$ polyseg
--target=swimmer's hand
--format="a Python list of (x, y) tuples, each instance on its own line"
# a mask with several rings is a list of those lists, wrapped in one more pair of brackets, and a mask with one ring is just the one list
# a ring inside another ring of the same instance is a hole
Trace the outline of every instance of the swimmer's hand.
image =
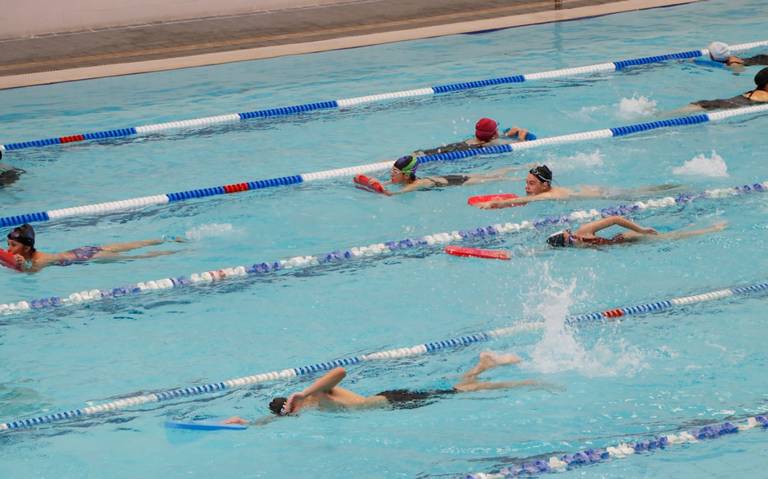
[(225, 419), (222, 423), (223, 424), (234, 424), (245, 425), (249, 425), (249, 421), (237, 416), (236, 416)]
[(286, 402), (281, 410), (281, 415), (287, 415), (292, 413), (296, 411), (301, 403), (306, 397), (306, 394), (303, 392), (296, 392), (289, 396)]
[(14, 257), (15, 266), (19, 271), (23, 271), (25, 268), (26, 264), (26, 260), (22, 255), (16, 254)]
[(474, 206), (481, 209), (497, 209), (501, 207), (500, 203), (502, 203), (499, 201), (489, 201), (487, 202), (477, 203), (472, 206)]
[(516, 138), (519, 140), (524, 141), (528, 134), (528, 130), (515, 127), (513, 127), (508, 130), (505, 133), (506, 136), (512, 138)]
[(653, 228), (647, 227), (649, 228), (640, 228), (640, 232), (644, 234), (653, 235), (658, 235), (658, 232)]

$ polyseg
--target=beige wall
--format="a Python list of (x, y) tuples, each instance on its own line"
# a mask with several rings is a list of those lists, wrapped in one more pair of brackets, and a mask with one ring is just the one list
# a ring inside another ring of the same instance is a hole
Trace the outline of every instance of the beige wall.
[(80, 31), (91, 29), (206, 17), (232, 15), (280, 9), (339, 3), (353, 3), (360, 0), (0, 0), (0, 38), (14, 38), (53, 33)]

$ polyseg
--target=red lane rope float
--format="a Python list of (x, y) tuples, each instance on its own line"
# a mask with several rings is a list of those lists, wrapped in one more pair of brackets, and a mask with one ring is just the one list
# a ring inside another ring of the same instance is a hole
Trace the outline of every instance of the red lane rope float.
[(383, 186), (379, 181), (374, 178), (369, 177), (365, 175), (360, 174), (355, 176), (353, 180), (356, 185), (356, 188), (375, 193), (385, 194), (385, 190)]
[(7, 251), (0, 249), (0, 265), (19, 271), (21, 270), (16, 266), (15, 255)]
[[(501, 200), (513, 199), (518, 198), (518, 195), (511, 193), (504, 193), (506, 194), (501, 194), (481, 195), (469, 197), (466, 202), (470, 205), (474, 205), (487, 202)], [(512, 206), (524, 206), (521, 204), (509, 205)]]
[(449, 254), (462, 257), (474, 257), (490, 259), (509, 260), (511, 259), (511, 252), (504, 250), (494, 250), (474, 248), (451, 245), (445, 247), (444, 251)]

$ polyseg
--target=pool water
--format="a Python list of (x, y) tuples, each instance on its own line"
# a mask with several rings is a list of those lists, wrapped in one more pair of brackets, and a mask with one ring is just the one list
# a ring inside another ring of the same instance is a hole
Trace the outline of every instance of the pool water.
[[(494, 391), (452, 396), (422, 409), (308, 413), (240, 432), (196, 433), (165, 430), (164, 420), (266, 415), (269, 398), (304, 388), (311, 378), (271, 383), (236, 391), (150, 405), (68, 423), (0, 435), (6, 477), (269, 476), (427, 477), (490, 471), (522, 459), (603, 446), (766, 411), (766, 356), (759, 322), (765, 297), (729, 299), (611, 323), (563, 328), (564, 316), (765, 281), (768, 196), (752, 194), (643, 212), (633, 219), (663, 231), (728, 222), (726, 231), (681, 241), (589, 250), (553, 251), (543, 241), (555, 228), (527, 231), (469, 245), (512, 250), (510, 262), (455, 258), (428, 248), (323, 267), (0, 318), (0, 415), (4, 421), (41, 415), (135, 394), (221, 380), (425, 342), (524, 322), (545, 321), (547, 329), (442, 353), (349, 367), (344, 385), (365, 395), (396, 388), (425, 389), (456, 382), (483, 350), (514, 351), (526, 360), (518, 367), (501, 368), (483, 376), (491, 380), (537, 379), (555, 385), (550, 389)], [(474, 121), (485, 116), (534, 131), (540, 138), (645, 121), (695, 100), (729, 97), (752, 88), (753, 67), (743, 74), (674, 62), (583, 78), (542, 81), (281, 118), (141, 137), (8, 152), (3, 160), (27, 171), (18, 182), (0, 191), (9, 215), (370, 163), (471, 136)], [(722, 0), (575, 21), (219, 66), (2, 91), (2, 141), (15, 141), (496, 77), (705, 47), (713, 39), (736, 43), (764, 40), (764, 2)], [(139, 261), (54, 267), (35, 275), (0, 274), (0, 304), (336, 250), (385, 241), (615, 205), (618, 200), (579, 200), (481, 212), (465, 205), (468, 195), (524, 191), (521, 180), (428, 191), (388, 199), (354, 189), (349, 178), (205, 199), (130, 212), (36, 225), (38, 248), (49, 251), (177, 234), (191, 240), (154, 248), (176, 250), (177, 254)], [(546, 162), (560, 185), (598, 185), (617, 189), (674, 183), (691, 192), (767, 181), (765, 114), (726, 121), (441, 164), (424, 165), (422, 175), (490, 171), (507, 166)], [(565, 476), (645, 477), (676, 474), (705, 477), (747, 476), (766, 465), (764, 433), (755, 432), (566, 472)]]

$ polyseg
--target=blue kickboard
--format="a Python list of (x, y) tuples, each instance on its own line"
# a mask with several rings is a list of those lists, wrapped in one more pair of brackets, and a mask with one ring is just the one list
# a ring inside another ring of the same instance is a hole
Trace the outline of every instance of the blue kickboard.
[(165, 427), (169, 429), (178, 429), (204, 431), (227, 430), (244, 430), (249, 427), (245, 425), (235, 424), (225, 424), (215, 421), (165, 421)]

